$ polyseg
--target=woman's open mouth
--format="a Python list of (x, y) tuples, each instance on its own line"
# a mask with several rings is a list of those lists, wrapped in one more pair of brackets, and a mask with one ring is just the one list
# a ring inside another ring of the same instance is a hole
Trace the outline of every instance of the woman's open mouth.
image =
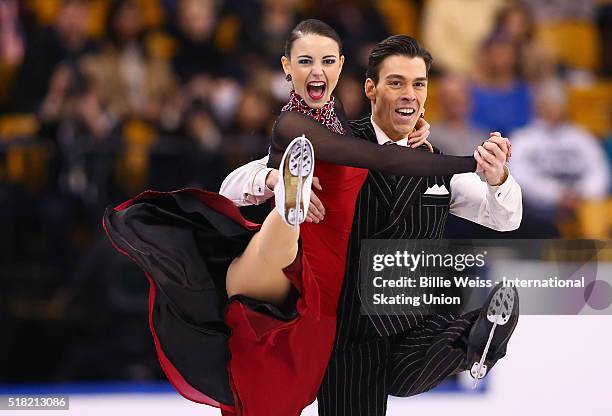
[(306, 89), (309, 96), (312, 100), (317, 101), (323, 98), (325, 93), (326, 87), (326, 83), (323, 81), (312, 81), (307, 83)]

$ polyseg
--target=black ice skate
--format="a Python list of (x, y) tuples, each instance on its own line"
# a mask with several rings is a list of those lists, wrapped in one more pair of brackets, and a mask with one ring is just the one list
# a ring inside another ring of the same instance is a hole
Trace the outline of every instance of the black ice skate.
[(498, 283), (492, 290), (478, 318), (470, 330), (468, 342), (468, 364), (473, 363), (469, 373), (475, 379), (473, 389), (477, 387), (479, 380), (483, 378), (496, 362), (505, 355), (507, 344), (518, 322), (519, 308), (519, 299), (517, 290), (513, 287), (504, 287), (502, 283)]

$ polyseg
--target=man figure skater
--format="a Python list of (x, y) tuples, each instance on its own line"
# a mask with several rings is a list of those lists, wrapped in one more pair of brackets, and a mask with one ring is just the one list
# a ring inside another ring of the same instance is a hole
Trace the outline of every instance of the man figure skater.
[[(334, 351), (318, 395), (319, 415), (377, 416), (386, 414), (387, 395), (406, 397), (430, 390), (450, 375), (472, 368), (475, 348), (480, 352), (487, 340), (491, 326), (486, 317), (488, 302), (483, 309), (462, 316), (436, 315), (420, 321), (413, 315), (360, 315), (359, 264), (360, 243), (362, 239), (430, 239), (442, 237), (448, 212), (499, 231), (510, 231), (519, 227), (522, 215), (521, 189), (505, 167), (508, 142), (497, 133), (475, 151), (474, 155), (483, 172), (486, 184), (474, 172), (446, 177), (393, 177), (371, 170), (358, 197), (349, 246), (344, 284), (338, 307), (338, 324)], [(407, 145), (407, 137), (413, 130), (424, 107), (427, 95), (427, 78), (432, 56), (411, 37), (400, 35), (387, 38), (376, 46), (369, 57), (365, 92), (371, 103), (372, 115), (350, 123), (355, 137), (381, 144)], [(239, 205), (260, 203), (271, 196), (276, 178), (276, 171), (266, 168), (267, 157), (239, 168), (227, 177), (219, 192)], [(518, 304), (518, 298), (508, 311), (512, 316), (507, 324), (498, 328), (486, 359), (488, 369), (505, 354), (506, 343), (516, 323)], [(317, 222), (324, 219), (324, 207), (311, 198), (310, 220)]]

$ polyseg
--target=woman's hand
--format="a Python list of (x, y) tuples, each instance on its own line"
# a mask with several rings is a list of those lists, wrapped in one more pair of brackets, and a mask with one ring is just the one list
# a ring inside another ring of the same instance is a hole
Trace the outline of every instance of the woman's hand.
[(428, 146), (431, 152), (433, 152), (433, 148), (431, 144), (427, 140), (430, 134), (430, 124), (423, 118), (419, 118), (415, 126), (415, 130), (408, 136), (408, 143), (411, 148), (417, 148), (424, 144)]

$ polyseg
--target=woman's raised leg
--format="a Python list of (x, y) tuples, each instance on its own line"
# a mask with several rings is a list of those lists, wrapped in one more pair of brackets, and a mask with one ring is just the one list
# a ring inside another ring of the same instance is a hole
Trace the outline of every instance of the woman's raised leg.
[(314, 151), (309, 141), (303, 136), (293, 140), (287, 147), (279, 168), (280, 179), (275, 189), (276, 208), (266, 218), (259, 232), (252, 238), (244, 252), (232, 262), (227, 273), (227, 296), (241, 294), (260, 300), (278, 304), (282, 303), (289, 292), (291, 284), (282, 270), (293, 262), (298, 252), (299, 224), (304, 221), (308, 208), (314, 165)]

